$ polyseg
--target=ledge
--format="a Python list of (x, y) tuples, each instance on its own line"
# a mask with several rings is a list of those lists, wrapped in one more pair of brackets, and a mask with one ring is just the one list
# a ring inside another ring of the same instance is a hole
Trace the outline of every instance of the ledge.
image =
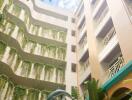
[(8, 65), (0, 61), (0, 74), (4, 74), (8, 76), (11, 81), (16, 84), (31, 88), (35, 88), (41, 90), (48, 90), (52, 91), (58, 89), (58, 88), (65, 89), (65, 85), (51, 82), (41, 80), (33, 79), (29, 78), (16, 75)]
[(20, 46), (17, 40), (11, 37), (10, 36), (0, 32), (0, 40), (4, 41), (11, 47), (12, 47), (16, 49), (18, 53), (19, 54), (23, 57), (21, 58), (26, 60), (30, 61), (29, 60), (33, 62), (43, 63), (52, 64), (62, 68), (65, 68), (66, 66), (66, 61), (61, 60), (47, 57), (39, 55), (37, 55), (25, 52), (23, 50)]
[(7, 20), (9, 20), (9, 21), (14, 23), (19, 26), (19, 29), (21, 27), (25, 29), (24, 35), (27, 37), (28, 37), (33, 40), (39, 43), (43, 43), (50, 44), (58, 46), (66, 47), (67, 46), (66, 42), (63, 42), (51, 39), (43, 37), (42, 37), (35, 35), (30, 34), (25, 24), (22, 20), (15, 16), (11, 14), (6, 10), (5, 11), (5, 12), (7, 16)]

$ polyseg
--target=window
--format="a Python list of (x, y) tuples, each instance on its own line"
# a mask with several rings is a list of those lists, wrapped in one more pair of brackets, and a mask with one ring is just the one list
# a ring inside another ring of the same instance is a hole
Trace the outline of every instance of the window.
[(75, 18), (72, 18), (72, 23), (75, 23)]
[(76, 52), (76, 46), (74, 45), (71, 46), (71, 51), (74, 52)]
[(76, 72), (76, 64), (74, 63), (73, 62), (71, 68), (72, 72)]
[(75, 36), (75, 31), (73, 29), (72, 34), (72, 36)]

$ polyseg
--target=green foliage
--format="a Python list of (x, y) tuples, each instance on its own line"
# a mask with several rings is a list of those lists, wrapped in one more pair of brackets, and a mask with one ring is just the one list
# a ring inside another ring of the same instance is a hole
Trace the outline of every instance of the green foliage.
[(6, 46), (6, 44), (4, 42), (0, 41), (0, 55), (4, 53)]
[(4, 0), (0, 0), (0, 9), (2, 7)]
[(24, 97), (26, 93), (26, 89), (24, 87), (20, 86), (16, 86), (14, 90), (14, 94), (13, 92), (14, 96), (13, 94), (13, 100), (23, 100)]
[(36, 79), (40, 79), (41, 71), (42, 73), (43, 64), (36, 63), (34, 64), (36, 75)]
[(103, 89), (99, 87), (99, 81), (94, 79), (93, 77), (92, 79), (86, 82), (85, 83), (87, 90), (88, 88), (89, 99), (92, 100), (103, 100), (105, 98), (106, 92), (102, 90)]
[(0, 90), (3, 89), (3, 88), (7, 82), (8, 81), (8, 77), (4, 75), (0, 75)]
[(39, 95), (40, 91), (35, 89), (29, 89), (28, 93), (28, 97), (27, 100), (38, 100)]
[(29, 75), (31, 68), (31, 62), (29, 61), (23, 61), (22, 66), (22, 73), (21, 74), (27, 77)]
[(78, 88), (76, 87), (72, 87), (71, 95), (73, 99), (74, 100), (78, 100), (79, 96)]
[(22, 59), (20, 55), (18, 55), (16, 63), (14, 69), (14, 71), (16, 71), (18, 67), (20, 62), (21, 62)]
[(4, 19), (4, 16), (1, 12), (0, 15), (0, 24), (1, 26)]

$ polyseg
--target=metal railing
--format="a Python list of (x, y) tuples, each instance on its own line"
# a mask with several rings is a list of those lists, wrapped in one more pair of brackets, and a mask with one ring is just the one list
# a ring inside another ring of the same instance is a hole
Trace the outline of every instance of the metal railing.
[(93, 5), (92, 3), (91, 5), (91, 10), (94, 11), (100, 0), (96, 0)]
[(82, 43), (80, 45), (80, 54), (82, 54), (86, 45), (87, 45), (87, 37), (86, 35), (83, 39)]
[(107, 6), (106, 9), (105, 7), (101, 14), (95, 21), (95, 27), (99, 27), (98, 26), (102, 21), (106, 15), (108, 13), (109, 9)]
[(113, 62), (115, 63), (111, 64), (109, 69), (108, 70), (108, 78), (110, 78), (114, 76), (120, 69), (124, 64), (124, 60), (122, 56), (120, 56)]
[(115, 29), (113, 28), (115, 27), (111, 28), (109, 32), (107, 34), (102, 41), (103, 41), (103, 45), (106, 46), (112, 38), (116, 33)]

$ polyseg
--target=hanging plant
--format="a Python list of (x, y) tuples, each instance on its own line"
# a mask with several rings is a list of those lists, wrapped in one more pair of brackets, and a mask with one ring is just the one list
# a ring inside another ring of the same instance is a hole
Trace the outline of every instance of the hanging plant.
[(9, 56), (7, 60), (7, 62), (10, 66), (11, 65), (14, 59), (16, 53), (16, 49), (15, 48), (11, 48), (10, 53), (9, 51)]
[(9, 2), (8, 6), (9, 4), (9, 7), (12, 3), (13, 5), (13, 0), (8, 0)]
[(16, 63), (14, 67), (14, 73), (16, 71), (22, 59), (20, 55), (17, 55), (17, 58)]
[(53, 68), (55, 68), (51, 65), (48, 65), (48, 63), (45, 67), (45, 78), (48, 78), (44, 80), (46, 80), (50, 81), (51, 77), (53, 74)]
[(6, 45), (4, 42), (0, 41), (0, 59), (1, 59), (5, 51)]
[(0, 11), (1, 9), (1, 8), (4, 2), (4, 0), (0, 0)]
[(0, 90), (3, 89), (8, 81), (8, 77), (5, 75), (0, 75)]
[(26, 77), (28, 77), (29, 74), (31, 70), (31, 62), (27, 61), (23, 61), (22, 66), (22, 70), (21, 75), (22, 75)]
[(57, 37), (58, 31), (56, 30), (52, 30), (52, 35), (53, 39), (57, 39)]
[(58, 47), (58, 55), (59, 59), (64, 60), (66, 55), (66, 51), (65, 48), (60, 47), (59, 49)]
[(10, 80), (8, 83), (8, 87), (6, 93), (4, 97), (4, 100), (8, 100), (12, 90), (14, 85)]
[(43, 68), (43, 64), (37, 63), (35, 63), (34, 66), (36, 74), (35, 78), (38, 79), (40, 79), (41, 73)]
[(48, 46), (49, 50), (49, 56), (54, 57), (55, 59), (56, 53), (56, 46), (50, 45)]
[(21, 7), (17, 5), (16, 4), (13, 8), (13, 11), (15, 12), (13, 12), (15, 16), (19, 17), (17, 16), (19, 16), (21, 11)]
[(61, 40), (61, 41), (65, 42), (66, 38), (66, 33), (64, 32), (58, 32), (60, 33), (59, 36)]
[[(23, 37), (22, 42), (22, 48), (25, 48), (26, 45), (29, 40), (27, 40), (29, 39), (24, 36)], [(22, 34), (23, 34), (23, 33), (22, 32)]]
[(41, 44), (42, 46), (41, 47), (42, 55), (45, 56), (45, 54), (47, 51), (47, 45), (45, 44)]
[(13, 96), (13, 100), (23, 100), (25, 95), (26, 95), (26, 89), (24, 87), (20, 86), (16, 86), (14, 90)]
[(48, 95), (52, 92), (48, 91), (43, 91), (45, 90), (41, 91), (41, 100), (47, 100)]
[(29, 89), (28, 91), (28, 95), (27, 100), (38, 100), (40, 91), (36, 89)]

